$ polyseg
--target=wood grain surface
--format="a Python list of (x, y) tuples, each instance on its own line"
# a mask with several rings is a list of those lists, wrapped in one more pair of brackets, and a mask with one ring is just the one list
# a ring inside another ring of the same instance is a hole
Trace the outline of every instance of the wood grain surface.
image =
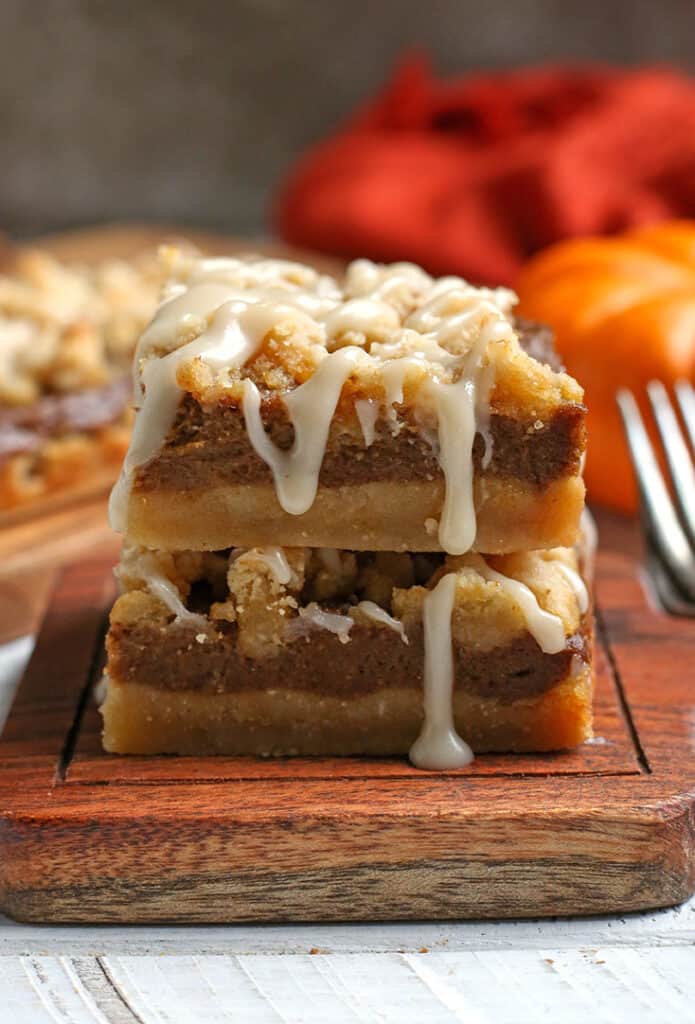
[(695, 888), (692, 659), (695, 655), (695, 623), (668, 619), (652, 609), (645, 597), (629, 530), (606, 520), (597, 576), (601, 642), (597, 699), (597, 741), (575, 751), (553, 755), (480, 757), (470, 769), (440, 774), (417, 771), (401, 760), (334, 759), (263, 761), (250, 758), (130, 758), (105, 755), (97, 746), (98, 723), (88, 690), (99, 669), (105, 607), (112, 594), (111, 576), (103, 559), (76, 566), (63, 576), (0, 745), (0, 903), (15, 918), (38, 921), (254, 921), (493, 917), (612, 912), (674, 904)]

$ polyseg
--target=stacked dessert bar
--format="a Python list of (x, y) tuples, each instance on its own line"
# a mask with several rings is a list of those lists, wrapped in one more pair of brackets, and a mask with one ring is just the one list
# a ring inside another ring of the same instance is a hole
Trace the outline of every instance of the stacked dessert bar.
[(300, 264), (276, 259), (199, 259), (168, 251), (170, 280), (155, 318), (142, 336), (135, 356), (136, 418), (130, 449), (111, 501), (111, 522), (126, 538), (118, 574), (122, 590), (110, 617), (103, 742), (109, 751), (281, 755), (409, 755), (416, 765), (437, 770), (464, 765), (475, 751), (537, 751), (571, 747), (591, 735), (592, 628), (580, 534), (585, 418), (582, 388), (557, 367), (548, 332), (514, 319), (512, 292), (474, 287), (457, 277), (434, 279), (413, 265), (353, 262), (341, 282)]

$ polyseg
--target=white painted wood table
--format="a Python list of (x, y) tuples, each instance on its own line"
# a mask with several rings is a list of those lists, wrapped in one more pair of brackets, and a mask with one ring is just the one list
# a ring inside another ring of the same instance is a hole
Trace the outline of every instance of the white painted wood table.
[[(0, 1024), (223, 1024), (455, 1024), (536, 1024), (543, 1021), (571, 1024), (626, 1022), (633, 1024), (695, 1024), (695, 904), (695, 899), (677, 909), (622, 917), (491, 922), (320, 925), (173, 927), (75, 927), (22, 925), (0, 917)], [(0, 648), (0, 721), (2, 721), (32, 643), (27, 638)]]

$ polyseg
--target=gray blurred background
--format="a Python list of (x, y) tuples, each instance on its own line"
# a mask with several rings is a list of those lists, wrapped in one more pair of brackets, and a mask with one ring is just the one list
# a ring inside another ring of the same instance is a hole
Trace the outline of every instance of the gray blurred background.
[(273, 186), (300, 150), (327, 132), (387, 77), (399, 51), (414, 44), (428, 48), (439, 72), (502, 67), (558, 58), (609, 60), (627, 64), (661, 60), (691, 68), (695, 60), (695, 1), (687, 0), (371, 0), (115, 0), (0, 0), (0, 229), (22, 236), (109, 219), (138, 218), (166, 220), (251, 234), (263, 232)]

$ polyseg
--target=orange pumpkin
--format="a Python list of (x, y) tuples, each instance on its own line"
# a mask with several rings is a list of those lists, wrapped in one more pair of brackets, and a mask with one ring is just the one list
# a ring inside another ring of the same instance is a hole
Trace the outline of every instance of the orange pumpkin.
[(679, 378), (693, 379), (695, 372), (695, 221), (673, 221), (634, 230), (617, 237), (569, 240), (547, 249), (525, 266), (517, 283), (521, 315), (550, 325), (555, 329), (558, 349), (569, 371), (585, 387), (588, 410), (589, 445), (585, 475), (590, 499), (628, 512), (635, 508), (636, 491), (615, 399), (616, 390), (622, 385), (630, 387), (643, 404), (645, 384), (656, 377), (669, 384)]

